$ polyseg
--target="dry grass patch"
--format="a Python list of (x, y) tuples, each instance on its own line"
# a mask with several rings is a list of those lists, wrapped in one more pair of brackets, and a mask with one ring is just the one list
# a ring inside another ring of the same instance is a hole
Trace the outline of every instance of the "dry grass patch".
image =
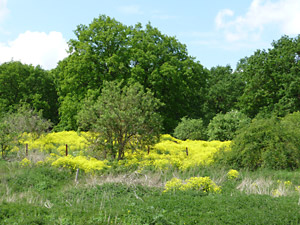
[(138, 185), (152, 187), (163, 187), (165, 182), (165, 181), (160, 173), (148, 174), (143, 174), (136, 171), (134, 172), (123, 174), (117, 174), (119, 175), (111, 174), (102, 175), (100, 176), (92, 175), (86, 178), (85, 179), (84, 183), (88, 186), (94, 186), (101, 185), (105, 183), (119, 183), (124, 184), (129, 186), (133, 186)]

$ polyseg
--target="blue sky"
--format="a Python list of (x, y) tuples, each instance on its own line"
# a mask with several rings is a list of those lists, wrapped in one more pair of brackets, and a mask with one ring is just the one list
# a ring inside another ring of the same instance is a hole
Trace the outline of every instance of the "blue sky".
[(19, 60), (25, 63), (41, 66), (46, 69), (54, 68), (58, 61), (66, 57), (67, 41), (75, 37), (73, 32), (79, 24), (89, 24), (93, 19), (101, 14), (113, 17), (120, 22), (127, 25), (133, 25), (140, 22), (144, 25), (149, 22), (164, 34), (175, 37), (182, 43), (187, 45), (189, 55), (193, 56), (204, 66), (208, 68), (219, 65), (224, 66), (230, 64), (234, 69), (237, 62), (243, 57), (252, 55), (258, 49), (266, 49), (271, 47), (271, 42), (278, 39), (283, 35), (294, 37), (300, 34), (300, 0), (184, 0), (102, 0), (0, 0), (0, 63), (12, 60)]

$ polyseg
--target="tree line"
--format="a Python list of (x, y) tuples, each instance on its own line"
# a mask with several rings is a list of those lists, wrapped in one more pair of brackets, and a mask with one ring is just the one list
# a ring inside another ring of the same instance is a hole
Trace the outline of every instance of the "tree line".
[(139, 23), (134, 26), (127, 26), (103, 14), (94, 20), (88, 25), (78, 25), (75, 31), (76, 38), (69, 40), (68, 57), (59, 62), (56, 68), (48, 71), (38, 66), (27, 65), (17, 61), (6, 62), (0, 65), (0, 113), (16, 112), (21, 105), (27, 105), (34, 110), (39, 111), (44, 118), (51, 121), (55, 130), (68, 130), (89, 129), (82, 125), (82, 116), (87, 104), (100, 104), (98, 99), (106, 82), (115, 81), (121, 88), (139, 83), (145, 92), (150, 91), (161, 104), (156, 110), (160, 114), (162, 121), (162, 132), (172, 133), (182, 118), (202, 119), (204, 126), (208, 126), (211, 120), (218, 114), (224, 114), (234, 110), (242, 113), (250, 118), (270, 114), (282, 117), (300, 109), (300, 35), (294, 38), (284, 36), (278, 40), (273, 42), (271, 49), (255, 51), (253, 55), (244, 58), (239, 61), (235, 70), (229, 66), (217, 66), (210, 69), (206, 68), (188, 54), (187, 48), (175, 38), (163, 34), (149, 23), (144, 27)]

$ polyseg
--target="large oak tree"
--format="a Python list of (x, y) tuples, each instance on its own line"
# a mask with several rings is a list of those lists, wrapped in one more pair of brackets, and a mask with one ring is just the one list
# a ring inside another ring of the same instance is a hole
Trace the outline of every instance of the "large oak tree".
[(159, 110), (163, 117), (165, 131), (170, 131), (176, 126), (178, 121), (184, 116), (195, 117), (201, 117), (204, 113), (202, 108), (205, 94), (207, 72), (201, 65), (188, 55), (186, 46), (182, 44), (175, 38), (164, 35), (157, 29), (148, 24), (143, 28), (140, 23), (133, 27), (124, 25), (112, 18), (103, 15), (96, 18), (88, 26), (84, 25), (79, 25), (75, 31), (76, 39), (69, 40), (69, 51), (70, 55), (60, 63), (55, 71), (60, 103), (60, 107), (59, 111), (61, 120), (60, 125), (62, 129), (76, 129), (78, 124), (75, 116), (80, 108), (80, 103), (86, 96), (89, 91), (93, 90), (94, 93), (100, 93), (104, 81), (120, 80), (124, 79), (124, 84), (131, 82), (138, 82), (146, 88), (148, 88), (154, 93), (155, 97), (161, 100), (165, 105)]

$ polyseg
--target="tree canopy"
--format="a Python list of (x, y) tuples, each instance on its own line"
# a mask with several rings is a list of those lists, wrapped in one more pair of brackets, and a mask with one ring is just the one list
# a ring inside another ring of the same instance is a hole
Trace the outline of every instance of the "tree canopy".
[(11, 111), (16, 112), (20, 104), (27, 103), (34, 109), (38, 111), (42, 110), (42, 113), (44, 117), (51, 120), (52, 122), (57, 123), (58, 119), (57, 93), (55, 87), (54, 80), (50, 72), (44, 70), (38, 66), (27, 65), (17, 61), (11, 61), (0, 65), (0, 112), (6, 112)]
[(245, 87), (245, 83), (244, 83), (240, 71), (233, 71), (232, 67), (228, 65), (226, 66), (220, 66), (212, 67), (209, 72), (209, 76), (207, 81), (208, 85), (208, 91), (206, 94), (207, 98), (205, 106), (206, 110), (205, 109), (206, 113), (205, 117), (208, 122), (218, 113), (222, 113), (224, 114), (233, 110), (237, 109), (237, 103), (239, 98)]
[(89, 89), (100, 93), (104, 81), (124, 80), (124, 84), (131, 82), (138, 82), (145, 88), (149, 88), (159, 100), (166, 104), (159, 110), (163, 117), (165, 130), (170, 131), (176, 126), (178, 121), (184, 116), (197, 117), (203, 116), (204, 113), (202, 107), (206, 85), (207, 71), (187, 53), (186, 46), (177, 41), (174, 37), (170, 37), (162, 34), (157, 28), (153, 28), (151, 24), (147, 24), (144, 30), (140, 23), (133, 27), (124, 25), (114, 19), (103, 15), (98, 18), (94, 19), (92, 23), (88, 25), (79, 25), (75, 31), (76, 39), (69, 40), (69, 51), (70, 55), (65, 59), (61, 61), (55, 71), (60, 103), (59, 113), (60, 113), (60, 124), (63, 129), (77, 129), (77, 122), (75, 116), (78, 111), (80, 103), (85, 97)]
[(244, 90), (239, 99), (239, 107), (242, 112), (253, 118), (259, 113), (274, 113), (281, 116), (296, 111), (300, 109), (300, 40), (300, 36), (293, 38), (283, 36), (282, 38), (272, 43), (272, 48), (268, 50), (258, 50), (251, 56), (241, 60), (240, 65), (239, 65), (243, 79), (246, 85)]

